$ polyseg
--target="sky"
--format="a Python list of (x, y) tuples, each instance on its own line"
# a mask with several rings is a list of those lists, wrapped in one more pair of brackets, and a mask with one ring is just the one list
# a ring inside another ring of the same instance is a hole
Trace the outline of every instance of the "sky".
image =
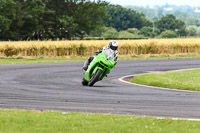
[(171, 4), (176, 5), (185, 5), (196, 6), (200, 6), (200, 0), (105, 0), (111, 3), (112, 4), (127, 5), (143, 6), (147, 6), (147, 5), (151, 6), (158, 5), (163, 5), (167, 3), (171, 5)]

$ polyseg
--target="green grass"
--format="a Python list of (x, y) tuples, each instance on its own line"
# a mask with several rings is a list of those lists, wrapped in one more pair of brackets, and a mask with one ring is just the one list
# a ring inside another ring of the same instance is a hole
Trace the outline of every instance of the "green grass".
[[(5, 58), (0, 58), (0, 64), (12, 64), (29, 63), (39, 63), (56, 62), (66, 62), (79, 61), (83, 61), (87, 60), (88, 57), (74, 57), (72, 58), (39, 58), (23, 59)], [(153, 56), (144, 57), (140, 56), (136, 57), (119, 57), (118, 60), (136, 60), (141, 59), (139, 60), (146, 59), (177, 59), (194, 58), (200, 58), (200, 56), (189, 55), (183, 56), (155, 56), (151, 55)]]
[(195, 69), (193, 70), (178, 71), (174, 72), (160, 73), (150, 74), (146, 74), (138, 75), (131, 79), (130, 81), (135, 83), (147, 85), (161, 87), (167, 88), (180, 89), (189, 90), (200, 91), (200, 69)]
[(154, 56), (156, 55), (152, 55), (145, 57), (141, 56), (135, 57), (120, 57), (117, 59), (122, 60), (141, 60), (156, 59), (187, 59), (196, 58), (200, 58), (200, 56), (192, 55), (176, 55), (172, 56), (164, 55), (158, 56), (160, 55)]
[(38, 58), (35, 58), (31, 59), (0, 59), (0, 64), (14, 64), (29, 63), (40, 63), (55, 62), (65, 62), (80, 61), (84, 61), (88, 58), (40, 58), (36, 59)]
[(104, 114), (72, 113), (52, 112), (44, 111), (46, 112), (33, 111), (11, 110), (0, 110), (0, 133), (173, 133), (195, 133), (200, 132), (200, 121), (175, 120), (169, 119), (160, 119), (149, 117), (128, 116), (118, 115)]

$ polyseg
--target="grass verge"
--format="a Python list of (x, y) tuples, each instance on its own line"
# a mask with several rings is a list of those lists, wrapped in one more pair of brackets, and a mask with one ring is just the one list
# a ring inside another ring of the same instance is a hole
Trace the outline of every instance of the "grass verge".
[(0, 64), (15, 64), (30, 63), (40, 63), (55, 62), (65, 62), (80, 61), (84, 61), (88, 58), (84, 58), (78, 57), (80, 58), (40, 58), (24, 59), (15, 59), (11, 58), (9, 59), (3, 58), (5, 59), (0, 59)]
[(147, 74), (138, 75), (131, 79), (130, 81), (134, 83), (147, 85), (152, 86), (162, 87), (166, 88), (181, 89), (187, 90), (200, 91), (200, 69), (193, 69), (195, 70), (190, 70), (180, 71), (172, 72)]
[[(66, 62), (79, 61), (83, 61), (87, 60), (88, 57), (73, 57), (69, 58), (0, 58), (0, 64), (12, 64), (29, 63), (39, 63), (56, 62)], [(136, 60), (141, 59), (139, 60), (150, 59), (178, 59), (195, 58), (200, 58), (200, 56), (192, 55), (177, 55), (173, 56), (165, 55), (149, 55), (145, 56), (131, 57), (122, 56), (117, 58), (119, 59), (117, 60)]]
[(141, 60), (156, 59), (187, 59), (196, 58), (200, 58), (200, 56), (196, 55), (140, 55), (142, 56), (138, 56), (134, 57), (135, 56), (131, 57), (122, 57), (124, 56), (120, 57), (119, 56), (119, 60)]
[(200, 131), (200, 121), (175, 120), (169, 119), (158, 119), (150, 117), (126, 116), (119, 115), (103, 114), (97, 114), (75, 113), (49, 112), (47, 111), (44, 112), (34, 111), (12, 110), (0, 110), (0, 132), (3, 133), (67, 133), (123, 133), (121, 132), (130, 133), (150, 133), (155, 132), (160, 133), (158, 132), (167, 133), (171, 132), (188, 133), (196, 133)]

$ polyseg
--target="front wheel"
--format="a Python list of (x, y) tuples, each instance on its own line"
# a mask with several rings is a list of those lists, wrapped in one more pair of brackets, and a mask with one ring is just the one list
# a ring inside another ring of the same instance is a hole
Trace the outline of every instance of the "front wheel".
[(102, 71), (101, 69), (98, 69), (96, 73), (92, 76), (90, 82), (88, 84), (89, 86), (93, 86), (99, 79), (100, 75), (101, 75)]

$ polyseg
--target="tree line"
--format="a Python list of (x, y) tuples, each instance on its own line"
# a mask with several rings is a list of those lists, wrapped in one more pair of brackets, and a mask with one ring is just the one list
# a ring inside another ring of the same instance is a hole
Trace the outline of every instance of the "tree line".
[(85, 34), (91, 31), (104, 24), (103, 19), (107, 16), (105, 8), (108, 4), (107, 2), (98, 0), (99, 1), (77, 0), (0, 0), (0, 32), (1, 40), (5, 40), (9, 39), (14, 40), (25, 40), (29, 39), (33, 40), (40, 39), (50, 39), (65, 38), (70, 39), (76, 36), (81, 38)]
[(161, 18), (162, 16), (171, 13), (169, 14), (173, 14), (178, 18), (184, 21), (185, 21), (186, 25), (189, 26), (191, 25), (200, 26), (200, 6), (192, 7), (188, 5), (186, 6), (179, 6), (167, 4), (160, 6), (149, 7), (151, 6), (142, 7), (136, 6), (127, 6), (125, 7), (130, 8), (137, 11), (137, 12), (141, 12), (145, 14), (149, 19), (153, 20)]
[(119, 37), (123, 38), (150, 37), (162, 36), (163, 37), (170, 37), (167, 35), (177, 36), (186, 36), (188, 33), (186, 29), (185, 22), (176, 18), (173, 14), (168, 14), (155, 21), (150, 20), (142, 13), (136, 12), (135, 10), (122, 7), (118, 5), (112, 5), (105, 1), (101, 0), (92, 1), (88, 0), (0, 0), (0, 40), (40, 40), (73, 39), (82, 39), (86, 37), (93, 37), (114, 38)]
[(126, 6), (126, 7), (137, 11), (138, 12), (144, 13), (146, 17), (152, 21), (155, 21), (168, 14), (172, 14), (178, 18), (184, 21), (186, 25), (186, 29), (188, 34), (186, 35), (191, 36), (200, 36), (200, 6), (192, 7), (188, 5), (183, 6), (179, 6), (166, 4), (165, 5), (159, 6), (150, 7), (150, 6), (143, 7), (135, 6)]

